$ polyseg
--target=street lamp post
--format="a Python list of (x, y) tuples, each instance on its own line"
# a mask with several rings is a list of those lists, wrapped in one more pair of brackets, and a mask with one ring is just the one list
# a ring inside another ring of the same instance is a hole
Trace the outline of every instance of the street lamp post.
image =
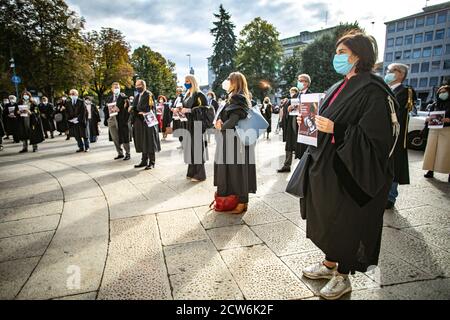
[[(16, 75), (15, 62), (13, 56), (10, 60), (10, 66), (13, 70), (13, 78), (16, 79)], [(18, 83), (19, 82), (15, 81), (14, 82), (16, 93), (16, 97), (19, 98), (18, 93)]]

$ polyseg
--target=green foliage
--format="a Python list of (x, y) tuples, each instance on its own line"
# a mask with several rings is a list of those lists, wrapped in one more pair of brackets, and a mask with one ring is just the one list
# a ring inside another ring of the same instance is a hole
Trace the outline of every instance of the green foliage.
[(297, 78), (301, 71), (301, 52), (303, 51), (303, 47), (301, 50), (295, 50), (294, 55), (283, 59), (281, 65), (282, 65), (278, 77), (279, 88), (283, 97), (289, 96), (289, 91), (291, 87), (297, 86)]
[(282, 47), (279, 38), (279, 34), (274, 26), (261, 18), (257, 17), (250, 23), (244, 27), (240, 34), (241, 38), (239, 41), (236, 61), (237, 69), (244, 74), (247, 78), (250, 90), (256, 99), (256, 96), (262, 100), (267, 94), (277, 87), (276, 78), (282, 55)]
[(222, 83), (235, 68), (234, 60), (236, 55), (236, 37), (234, 33), (235, 26), (231, 21), (231, 15), (220, 4), (219, 13), (213, 15), (219, 20), (212, 23), (216, 26), (209, 31), (214, 36), (215, 40), (213, 45), (214, 51), (211, 57), (211, 67), (216, 77), (216, 78), (213, 84), (213, 90), (218, 97), (225, 93), (221, 86)]

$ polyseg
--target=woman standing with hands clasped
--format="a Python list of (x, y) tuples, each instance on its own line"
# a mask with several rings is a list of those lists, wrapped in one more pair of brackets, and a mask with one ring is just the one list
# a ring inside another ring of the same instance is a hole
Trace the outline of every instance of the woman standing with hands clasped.
[[(319, 292), (324, 299), (338, 299), (352, 290), (348, 275), (356, 271), (366, 272), (369, 266), (378, 265), (383, 224), (383, 215), (389, 192), (393, 179), (393, 160), (392, 155), (399, 132), (399, 125), (395, 118), (396, 102), (392, 92), (382, 79), (372, 73), (377, 57), (377, 46), (374, 38), (357, 31), (351, 31), (338, 40), (333, 64), (336, 71), (345, 78), (330, 88), (320, 107), (316, 122), (319, 131), (317, 147), (309, 147), (301, 160), (299, 168), (301, 174), (294, 176), (299, 180), (301, 216), (307, 221), (307, 237), (324, 252), (325, 259), (303, 270), (303, 275), (310, 279), (330, 279), (326, 286)], [(303, 120), (300, 115), (297, 119), (299, 125)]]

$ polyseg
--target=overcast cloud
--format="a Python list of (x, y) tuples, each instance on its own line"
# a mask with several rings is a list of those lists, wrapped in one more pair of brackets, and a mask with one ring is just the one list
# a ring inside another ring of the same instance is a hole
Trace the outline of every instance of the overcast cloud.
[[(192, 55), (192, 65), (201, 84), (207, 84), (207, 57), (211, 56), (213, 39), (209, 32), (214, 20), (213, 13), (217, 13), (220, 3), (230, 12), (238, 34), (247, 23), (259, 16), (276, 26), (282, 38), (293, 36), (303, 31), (313, 31), (333, 26), (341, 22), (352, 22), (358, 20), (367, 31), (375, 36), (379, 44), (381, 58), (384, 50), (385, 28), (384, 22), (420, 12), (425, 4), (425, 0), (403, 0), (399, 1), (385, 0), (372, 1), (360, 0), (343, 0), (339, 1), (325, 0), (302, 1), (296, 0), (227, 0), (217, 1), (194, 0), (66, 0), (70, 7), (86, 19), (86, 30), (98, 30), (102, 27), (110, 27), (121, 30), (133, 49), (145, 44), (176, 63), (179, 82), (188, 71), (188, 53)], [(429, 5), (445, 2), (431, 0)]]

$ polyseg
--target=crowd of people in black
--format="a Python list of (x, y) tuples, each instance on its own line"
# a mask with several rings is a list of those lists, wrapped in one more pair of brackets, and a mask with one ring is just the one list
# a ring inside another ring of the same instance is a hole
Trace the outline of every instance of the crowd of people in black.
[[(358, 31), (351, 31), (337, 41), (333, 67), (344, 78), (327, 90), (314, 120), (319, 133), (317, 147), (298, 143), (298, 130), (304, 119), (302, 115), (291, 115), (291, 101), (309, 93), (313, 79), (308, 74), (299, 74), (296, 87), (291, 88), (289, 97), (282, 101), (280, 119), (285, 145), (285, 161), (278, 173), (290, 172), (294, 156), (300, 160), (289, 182), (296, 187), (295, 195), (300, 197), (300, 211), (302, 218), (307, 220), (307, 236), (324, 254), (324, 260), (303, 269), (303, 275), (311, 279), (330, 279), (320, 292), (325, 299), (337, 299), (353, 289), (348, 275), (357, 271), (365, 272), (371, 266), (378, 264), (384, 211), (394, 207), (398, 192), (398, 184), (409, 184), (409, 167), (406, 140), (409, 113), (417, 98), (413, 89), (403, 85), (408, 73), (407, 65), (390, 64), (385, 80), (374, 74), (373, 69), (378, 55), (376, 39)], [(137, 80), (135, 86), (137, 94), (129, 97), (121, 91), (121, 84), (114, 82), (103, 109), (105, 126), (109, 128), (109, 138), (114, 143), (117, 153), (115, 160), (131, 160), (130, 142), (134, 141), (135, 152), (142, 154), (141, 161), (134, 167), (152, 170), (156, 165), (156, 155), (161, 149), (160, 133), (165, 140), (170, 133), (178, 137), (187, 167), (186, 177), (193, 182), (206, 181), (205, 163), (208, 159), (208, 145), (212, 131), (217, 142), (214, 160), (214, 185), (218, 188), (211, 207), (218, 212), (241, 214), (248, 210), (249, 194), (257, 192), (257, 180), (254, 143), (245, 143), (239, 132), (240, 125), (266, 122), (265, 129), (268, 140), (272, 127), (272, 103), (266, 97), (260, 107), (256, 109), (244, 75), (235, 71), (222, 84), (228, 98), (218, 102), (213, 92), (203, 94), (194, 75), (185, 76), (183, 88), (177, 88), (175, 98), (169, 101), (165, 96), (154, 97), (143, 80)], [(53, 139), (55, 131), (77, 140), (78, 152), (88, 152), (99, 135), (100, 111), (90, 97), (80, 99), (77, 90), (71, 89), (69, 97), (63, 96), (54, 107), (45, 96), (39, 105), (26, 90), (18, 100), (13, 96), (4, 99), (0, 136), (12, 137), (15, 143), (23, 142), (22, 152), (27, 152), (30, 144), (36, 153), (39, 144), (47, 138)], [(450, 122), (449, 85), (438, 90), (438, 99), (431, 109), (445, 111), (443, 129), (430, 131), (428, 145), (425, 154), (424, 169), (428, 170), (426, 177), (431, 178), (434, 171), (450, 174)]]

